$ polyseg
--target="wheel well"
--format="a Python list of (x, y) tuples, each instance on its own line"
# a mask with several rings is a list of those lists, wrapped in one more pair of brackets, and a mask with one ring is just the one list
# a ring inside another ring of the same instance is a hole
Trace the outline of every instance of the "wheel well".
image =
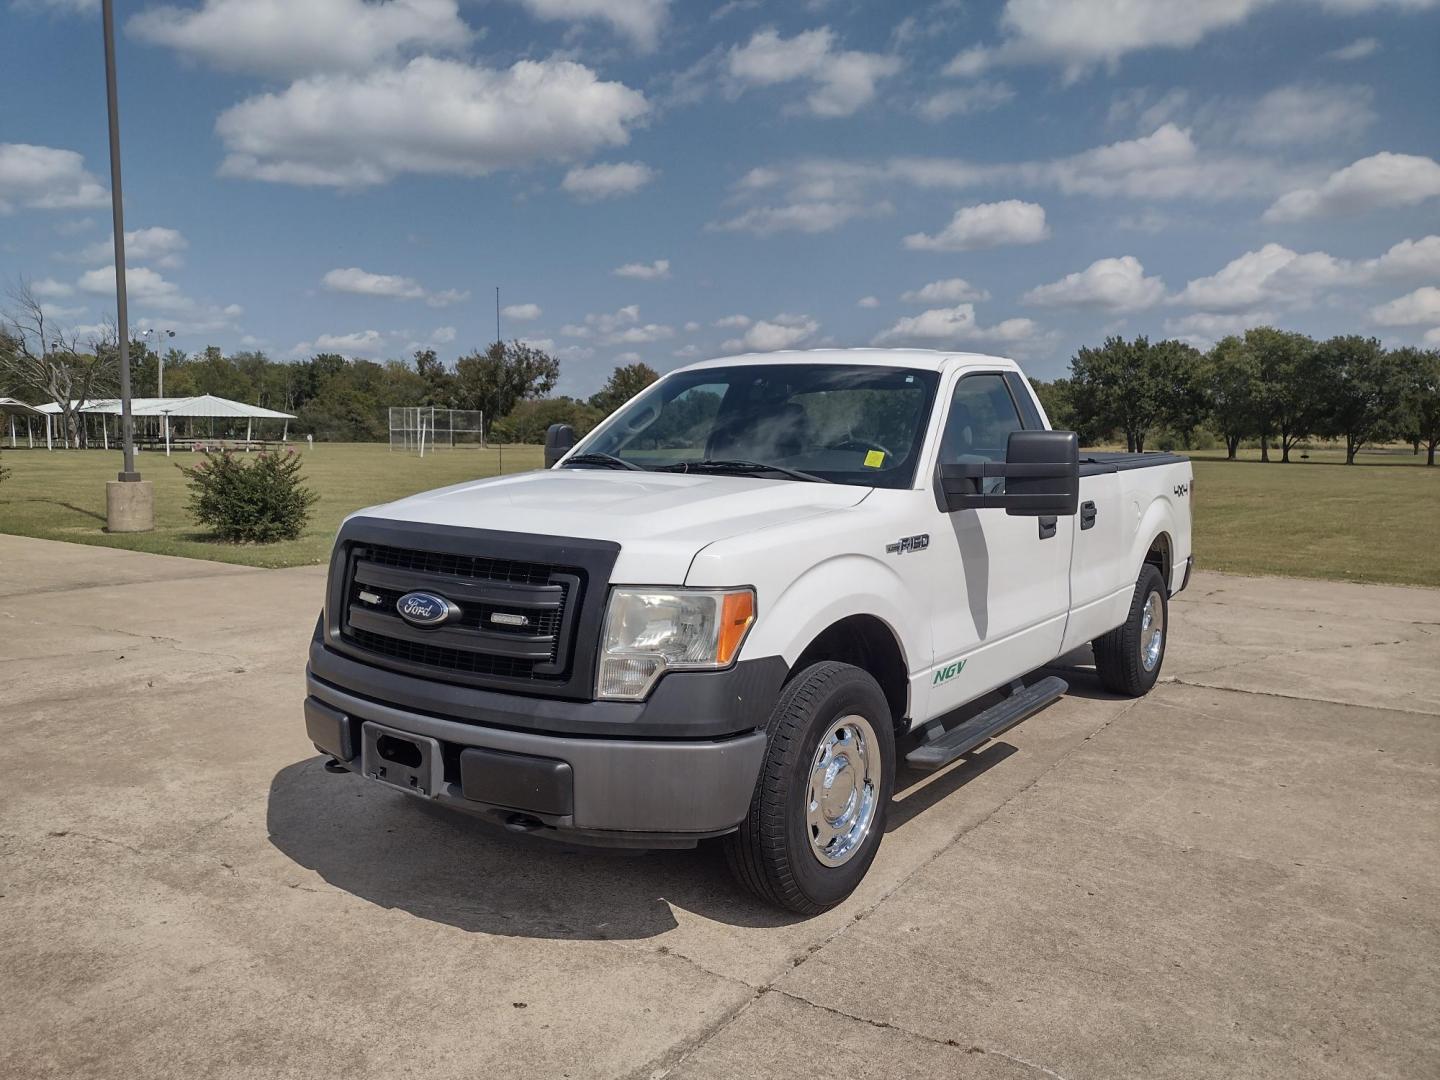
[(896, 637), (888, 626), (878, 618), (870, 615), (854, 615), (834, 623), (814, 639), (804, 650), (791, 669), (791, 677), (815, 663), (828, 660), (851, 664), (864, 670), (876, 679), (885, 695), (897, 730), (907, 714), (909, 682), (904, 656)]
[(1162, 532), (1152, 541), (1144, 559), (1144, 563), (1154, 565), (1160, 571), (1167, 594), (1170, 589), (1172, 580), (1171, 573), (1173, 562), (1171, 541), (1167, 533)]

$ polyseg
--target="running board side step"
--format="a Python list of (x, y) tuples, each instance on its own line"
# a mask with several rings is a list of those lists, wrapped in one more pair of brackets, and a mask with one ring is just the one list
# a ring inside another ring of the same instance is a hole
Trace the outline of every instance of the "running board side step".
[(1030, 686), (1018, 689), (1001, 701), (954, 728), (926, 741), (906, 755), (906, 763), (917, 769), (931, 771), (945, 767), (963, 755), (1017, 725), (1064, 695), (1068, 689), (1067, 681), (1056, 676), (1049, 676)]

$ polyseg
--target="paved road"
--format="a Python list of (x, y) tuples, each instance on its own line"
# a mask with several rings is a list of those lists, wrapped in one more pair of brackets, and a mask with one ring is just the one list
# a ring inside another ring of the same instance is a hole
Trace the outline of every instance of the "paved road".
[(1166, 683), (1139, 703), (1108, 698), (1085, 672), (1072, 673), (1072, 694), (969, 761), (928, 781), (906, 775), (878, 861), (861, 892), (835, 912), (806, 922), (780, 916), (737, 895), (713, 851), (623, 857), (570, 852), (482, 834), (407, 797), (324, 771), (302, 733), (303, 652), (323, 590), (321, 570), (263, 571), (0, 535), (0, 1077), (846, 1077), (1431, 1077), (1440, 1046), (1440, 592), (1199, 574), (1174, 611)]

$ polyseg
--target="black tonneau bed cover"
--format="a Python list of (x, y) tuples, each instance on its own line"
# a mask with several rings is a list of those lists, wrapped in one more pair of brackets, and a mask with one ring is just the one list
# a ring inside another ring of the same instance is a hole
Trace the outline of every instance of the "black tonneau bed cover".
[(1162, 452), (1136, 453), (1116, 452), (1093, 452), (1081, 455), (1079, 472), (1080, 476), (1099, 475), (1163, 465), (1183, 463), (1188, 459), (1175, 454)]

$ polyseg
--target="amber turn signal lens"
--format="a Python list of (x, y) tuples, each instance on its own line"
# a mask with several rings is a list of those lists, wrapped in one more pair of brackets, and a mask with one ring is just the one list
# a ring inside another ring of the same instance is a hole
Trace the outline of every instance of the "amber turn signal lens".
[(749, 589), (725, 594), (721, 612), (716, 660), (719, 666), (728, 665), (734, 658), (755, 616), (755, 597)]

